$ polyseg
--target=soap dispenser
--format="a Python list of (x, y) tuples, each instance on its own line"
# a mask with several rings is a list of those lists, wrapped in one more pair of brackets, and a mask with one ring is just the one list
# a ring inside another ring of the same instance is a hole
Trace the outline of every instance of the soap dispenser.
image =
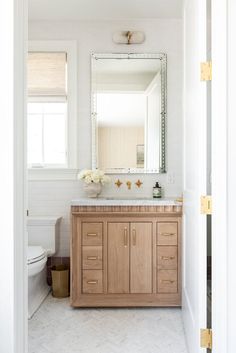
[(153, 188), (153, 198), (161, 198), (162, 194), (161, 196), (161, 187), (157, 181), (155, 185)]

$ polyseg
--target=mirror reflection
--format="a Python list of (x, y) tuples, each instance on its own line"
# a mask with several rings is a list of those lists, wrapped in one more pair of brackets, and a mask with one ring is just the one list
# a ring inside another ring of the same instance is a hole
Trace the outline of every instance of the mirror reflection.
[(94, 54), (92, 57), (92, 90), (93, 104), (92, 108), (93, 128), (93, 167), (101, 169), (111, 173), (124, 172), (150, 173), (165, 172), (165, 104), (166, 100), (165, 91), (166, 60), (164, 54), (119, 54), (109, 54), (111, 55)]

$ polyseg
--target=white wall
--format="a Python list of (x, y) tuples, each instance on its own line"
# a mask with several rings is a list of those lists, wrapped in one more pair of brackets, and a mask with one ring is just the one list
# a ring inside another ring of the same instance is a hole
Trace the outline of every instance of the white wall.
[[(154, 20), (144, 21), (140, 21), (86, 22), (80, 23), (76, 22), (66, 23), (30, 22), (29, 27), (29, 40), (77, 40), (78, 50), (78, 168), (89, 168), (91, 164), (91, 131), (90, 108), (90, 53), (95, 52), (128, 52), (167, 53), (168, 64), (168, 85), (167, 134), (167, 174), (157, 175), (132, 175), (118, 176), (123, 181), (130, 180), (134, 182), (139, 178), (144, 182), (142, 189), (134, 187), (129, 192), (124, 185), (118, 191), (113, 183), (102, 192), (107, 195), (127, 194), (131, 196), (139, 192), (140, 196), (151, 196), (153, 184), (156, 180), (160, 181), (166, 196), (179, 196), (182, 192), (182, 73), (183, 69), (182, 54), (182, 25), (181, 20)], [(62, 230), (60, 248), (60, 255), (65, 256), (69, 254), (69, 212), (70, 200), (83, 195), (82, 187), (78, 181), (72, 180), (48, 181), (39, 181), (35, 180), (29, 182), (29, 210), (31, 215), (61, 215), (65, 218), (62, 223)], [(144, 44), (130, 47), (126, 45), (117, 45), (112, 42), (112, 35), (114, 31), (126, 29), (135, 30), (143, 30), (147, 36)], [(118, 177), (114, 176), (113, 181)]]

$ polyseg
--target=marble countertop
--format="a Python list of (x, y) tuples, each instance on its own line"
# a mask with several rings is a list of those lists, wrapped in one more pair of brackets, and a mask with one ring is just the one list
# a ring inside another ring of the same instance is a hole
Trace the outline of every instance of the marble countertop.
[(181, 206), (182, 202), (177, 201), (177, 198), (163, 198), (159, 199), (147, 198), (127, 199), (123, 199), (108, 197), (106, 198), (80, 198), (72, 200), (71, 203), (72, 206)]

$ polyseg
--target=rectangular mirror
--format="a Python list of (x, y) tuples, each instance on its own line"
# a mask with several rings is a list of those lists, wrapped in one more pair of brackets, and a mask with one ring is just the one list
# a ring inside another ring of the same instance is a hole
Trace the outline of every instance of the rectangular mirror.
[(92, 100), (92, 167), (101, 169), (108, 173), (162, 173), (166, 172), (166, 90), (166, 83), (167, 65), (166, 54), (92, 54), (92, 90), (91, 94)]

